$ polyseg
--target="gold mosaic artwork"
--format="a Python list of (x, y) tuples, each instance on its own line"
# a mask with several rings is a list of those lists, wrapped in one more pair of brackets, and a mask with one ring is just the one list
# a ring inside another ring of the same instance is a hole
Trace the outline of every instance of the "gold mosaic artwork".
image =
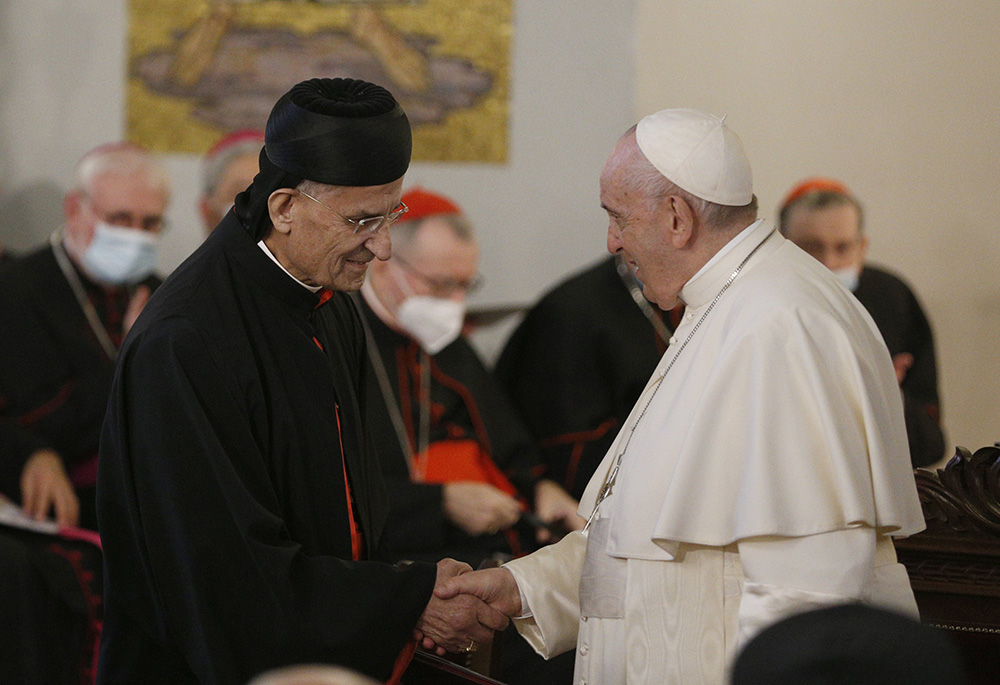
[(274, 102), (296, 82), (317, 76), (358, 78), (386, 86), (404, 108), (414, 128), (414, 160), (501, 163), (507, 162), (511, 0), (129, 0), (129, 60), (126, 113), (128, 139), (158, 152), (203, 154), (221, 135), (242, 128), (262, 129)]

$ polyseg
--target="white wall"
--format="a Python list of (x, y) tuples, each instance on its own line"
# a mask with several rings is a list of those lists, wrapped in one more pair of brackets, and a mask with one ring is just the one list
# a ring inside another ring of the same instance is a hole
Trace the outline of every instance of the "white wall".
[[(927, 307), (938, 337), (948, 442), (976, 448), (1000, 438), (1000, 406), (991, 393), (1000, 373), (1000, 356), (993, 349), (1000, 317), (1000, 233), (992, 227), (993, 206), (1000, 197), (1000, 178), (991, 163), (1000, 148), (1000, 94), (995, 84), (1000, 58), (1000, 4), (992, 0), (960, 0), (950, 3), (844, 0), (614, 0), (568, 3), (515, 0), (510, 160), (507, 165), (413, 164), (408, 180), (455, 194), (480, 228), (486, 285), (477, 303), (531, 302), (544, 287), (603, 253), (606, 221), (598, 207), (598, 177), (604, 158), (619, 134), (639, 116), (669, 106), (693, 106), (728, 114), (751, 154), (762, 210), (770, 216), (785, 190), (802, 175), (827, 174), (844, 179), (866, 203), (873, 259), (898, 269), (910, 280)], [(59, 223), (59, 202), (76, 159), (94, 145), (123, 136), (126, 10), (124, 0), (34, 0), (0, 3), (0, 236), (16, 248), (36, 244)], [(201, 240), (194, 210), (198, 168), (195, 156), (167, 156), (176, 191), (162, 265), (170, 268)], [(500, 341), (486, 340), (488, 353)]]
[(844, 180), (865, 203), (872, 258), (903, 273), (923, 300), (937, 335), (947, 441), (974, 449), (1000, 440), (1000, 405), (994, 393), (1000, 373), (997, 345), (1000, 316), (1000, 233), (994, 223), (1000, 187), (996, 158), (1000, 152), (1000, 30), (1000, 4), (993, 0), (958, 0), (949, 3), (851, 0), (639, 0), (636, 16), (638, 116), (672, 106), (691, 106), (730, 115), (730, 123), (740, 134), (753, 162), (756, 188), (764, 214), (772, 218), (783, 195), (796, 180), (807, 175), (830, 175)]
[[(406, 183), (419, 183), (455, 195), (480, 229), (486, 284), (477, 302), (530, 302), (552, 279), (602, 254), (604, 221), (598, 202), (597, 180), (604, 157), (619, 133), (631, 124), (633, 99), (632, 0), (614, 0), (598, 3), (581, 3), (569, 14), (560, 3), (515, 2), (512, 52), (509, 161), (506, 165), (414, 163)], [(17, 249), (36, 244), (59, 223), (59, 200), (70, 181), (74, 161), (94, 145), (123, 137), (127, 10), (124, 0), (34, 0), (0, 4), (0, 211), (0, 237)], [(194, 205), (198, 191), (199, 167), (196, 155), (165, 155), (175, 189), (160, 265), (169, 271), (202, 240)]]

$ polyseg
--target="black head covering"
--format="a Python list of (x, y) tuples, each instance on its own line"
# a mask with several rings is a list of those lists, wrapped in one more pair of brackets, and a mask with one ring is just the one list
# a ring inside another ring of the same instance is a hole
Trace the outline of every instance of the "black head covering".
[(789, 617), (764, 630), (747, 644), (734, 663), (732, 685), (901, 685), (961, 685), (967, 683), (957, 650), (943, 633), (902, 615), (860, 604), (851, 604), (810, 611)]
[(236, 197), (235, 213), (255, 240), (260, 240), (271, 226), (267, 210), (267, 198), (278, 188), (294, 188), (303, 180), (343, 186), (374, 186), (392, 182), (404, 175), (409, 164), (412, 146), (410, 125), (404, 112), (389, 92), (380, 86), (359, 80), (315, 78), (299, 83), (277, 101), (269, 117), (265, 132), (265, 145), (259, 157), (260, 171), (249, 188)]

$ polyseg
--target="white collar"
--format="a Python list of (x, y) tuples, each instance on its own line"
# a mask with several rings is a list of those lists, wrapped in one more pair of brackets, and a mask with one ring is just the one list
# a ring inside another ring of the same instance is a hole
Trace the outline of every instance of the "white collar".
[(311, 292), (315, 293), (321, 290), (323, 286), (311, 286), (303, 282), (291, 274), (277, 259), (261, 239), (257, 244), (260, 249), (284, 272), (297, 283)]
[[(772, 228), (762, 219), (758, 219), (735, 236), (720, 249), (682, 288), (680, 298), (689, 309), (696, 309), (711, 301), (735, 268), (768, 234)], [(747, 240), (754, 235), (760, 235), (759, 239)]]

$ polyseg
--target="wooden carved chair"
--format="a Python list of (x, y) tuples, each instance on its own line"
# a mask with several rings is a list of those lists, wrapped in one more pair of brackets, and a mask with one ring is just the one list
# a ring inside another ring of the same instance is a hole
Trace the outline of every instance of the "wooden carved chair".
[(967, 666), (971, 683), (1000, 683), (1000, 444), (977, 450), (974, 454), (959, 446), (954, 457), (941, 470), (916, 469), (915, 478), (927, 529), (912, 537), (896, 541), (897, 555), (908, 571), (923, 623), (946, 632), (960, 649)]

